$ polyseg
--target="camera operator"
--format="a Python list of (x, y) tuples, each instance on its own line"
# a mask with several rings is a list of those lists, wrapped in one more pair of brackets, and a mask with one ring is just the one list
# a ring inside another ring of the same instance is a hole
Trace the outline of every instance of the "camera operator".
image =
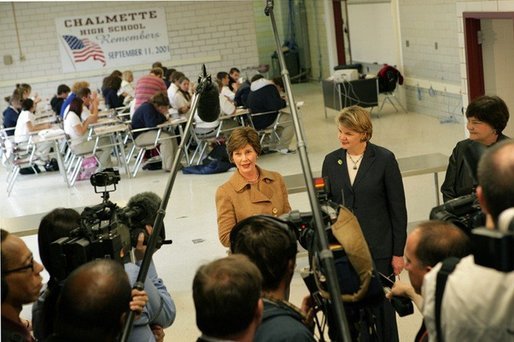
[[(50, 274), (50, 278), (47, 287), (33, 307), (33, 317), (34, 331), (36, 338), (43, 340), (53, 332), (57, 299), (62, 287), (62, 282), (57, 279), (58, 271), (51, 262), (50, 244), (58, 239), (69, 236), (70, 232), (80, 225), (80, 214), (72, 209), (58, 208), (46, 215), (41, 221), (38, 233), (38, 241), (41, 260)], [(145, 307), (141, 316), (135, 323), (128, 341), (158, 341), (163, 333), (161, 328), (166, 328), (173, 323), (176, 311), (174, 303), (163, 282), (157, 275), (155, 267), (152, 261), (144, 287), (150, 299)], [(146, 248), (143, 244), (145, 234), (141, 233), (138, 237), (138, 241), (135, 250), (136, 264), (126, 262), (124, 266), (132, 285), (138, 276), (140, 262)], [(157, 336), (154, 336), (153, 330), (154, 328)], [(147, 227), (148, 232), (152, 230)]]
[(264, 304), (264, 311), (261, 325), (257, 329), (254, 341), (314, 341), (313, 333), (309, 326), (312, 322), (310, 296), (304, 298), (301, 310), (288, 302), (291, 282), (296, 264), (297, 244), (295, 229), (286, 222), (274, 217), (262, 215), (255, 215), (240, 221), (232, 230), (230, 234), (230, 247), (232, 253), (243, 254), (256, 264), (261, 272), (263, 280), (262, 287), (262, 293)]
[(148, 300), (145, 291), (131, 290), (128, 278), (121, 264), (113, 260), (105, 259), (98, 259), (82, 265), (73, 271), (64, 282), (59, 300), (57, 304), (57, 311), (55, 331), (46, 341), (51, 342), (72, 341), (81, 342), (100, 341), (98, 342), (116, 341), (122, 330), (129, 310), (135, 311), (140, 314)]
[(261, 297), (261, 291), (262, 277), (257, 267), (245, 255), (231, 255), (224, 258), (218, 259), (200, 267), (195, 274), (192, 287), (196, 314), (196, 323), (202, 335), (196, 342), (223, 341), (235, 341), (246, 342), (254, 341), (255, 332), (261, 321), (263, 310), (263, 303)]
[[(471, 250), (469, 238), (463, 231), (452, 224), (444, 221), (433, 220), (420, 223), (408, 236), (404, 253), (405, 263), (405, 268), (408, 272), (411, 285), (400, 281), (396, 281), (387, 297), (391, 298), (395, 296), (407, 297), (415, 303), (419, 310), (422, 310), (423, 302), (421, 295), (421, 289), (424, 275), (427, 273), (438, 263), (449, 257), (456, 257), (461, 258), (470, 254)], [(427, 341), (427, 336), (425, 327), (423, 324), (416, 337), (416, 341)]]
[[(512, 316), (514, 305), (514, 271), (502, 272), (475, 264), (475, 255), (471, 255), (462, 259), (447, 279), (441, 306), (441, 338), (437, 337), (435, 317), (435, 293), (437, 277), (442, 264), (434, 267), (425, 277), (422, 291), (425, 302), (423, 310), (425, 321), (430, 337), (438, 340), (455, 341), (512, 341), (514, 328)], [(497, 144), (486, 151), (479, 162), (477, 195), (482, 209), (486, 216), (486, 228), (493, 229), (497, 226), (500, 213), (509, 208), (514, 207), (514, 141), (508, 140)]]
[(444, 202), (456, 198), (473, 193), (475, 186), (470, 167), (465, 161), (465, 152), (473, 142), (477, 142), (485, 146), (491, 146), (497, 142), (510, 138), (502, 134), (506, 126), (509, 119), (509, 111), (504, 101), (500, 98), (496, 96), (480, 96), (469, 104), (466, 110), (467, 125), (466, 127), (469, 132), (469, 138), (458, 142), (454, 149), (450, 157), (445, 179), (441, 187)]

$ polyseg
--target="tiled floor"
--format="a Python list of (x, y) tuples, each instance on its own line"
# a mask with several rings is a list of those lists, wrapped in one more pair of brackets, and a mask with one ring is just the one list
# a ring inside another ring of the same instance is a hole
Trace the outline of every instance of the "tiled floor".
[[(162, 248), (154, 257), (158, 271), (176, 302), (177, 308), (177, 318), (173, 326), (166, 330), (166, 341), (192, 341), (199, 335), (195, 323), (194, 310), (190, 288), (195, 269), (203, 263), (226, 255), (226, 251), (218, 241), (217, 234), (214, 195), (216, 188), (229, 177), (230, 173), (211, 175), (185, 175), (179, 172), (169, 201), (165, 223), (167, 237), (173, 239), (173, 244)], [(41, 216), (55, 207), (82, 207), (100, 203), (101, 199), (88, 182), (78, 182), (74, 188), (66, 188), (59, 174), (42, 174), (38, 176), (20, 176), (10, 197), (6, 196), (5, 170), (0, 168), (1, 185), (0, 190), (0, 226), (10, 231), (25, 232), (25, 238), (37, 258), (37, 246), (35, 232)], [(460, 124), (441, 124), (437, 118), (411, 113), (395, 113), (392, 107), (385, 107), (379, 118), (373, 117), (374, 131), (372, 142), (386, 147), (394, 152), (397, 158), (437, 152), (449, 155), (455, 143), (464, 137), (464, 126)], [(306, 102), (300, 111), (311, 169), (320, 170), (324, 155), (338, 147), (334, 119), (337, 113), (328, 109), (328, 119), (324, 117), (323, 101), (319, 83), (293, 85), (295, 100)], [(409, 222), (427, 219), (431, 208), (435, 205), (433, 175), (429, 174), (404, 178)], [(112, 201), (123, 207), (131, 196), (143, 191), (153, 191), (162, 196), (170, 174), (159, 171), (141, 171), (135, 179), (122, 178), (117, 191), (111, 194)], [(258, 162), (264, 168), (278, 171), (285, 175), (300, 173), (302, 171), (298, 153), (289, 155), (273, 154), (261, 156)], [(412, 341), (420, 322), (419, 312), (405, 318), (398, 319), (402, 341)], [(299, 304), (306, 291), (298, 273), (293, 281), (291, 302)], [(293, 208), (308, 211), (310, 207), (306, 193), (290, 195), (290, 201)], [(307, 263), (306, 257), (299, 257), (298, 269)], [(407, 274), (402, 274), (402, 279), (408, 280)], [(29, 315), (28, 308), (23, 311)]]

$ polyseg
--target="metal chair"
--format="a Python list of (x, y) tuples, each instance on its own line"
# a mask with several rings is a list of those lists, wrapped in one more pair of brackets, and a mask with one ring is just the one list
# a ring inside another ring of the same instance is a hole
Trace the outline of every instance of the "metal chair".
[(397, 113), (398, 109), (395, 104), (395, 103), (405, 112), (407, 112), (399, 100), (396, 96), (397, 82), (398, 84), (400, 74), (398, 70), (389, 66), (384, 67), (384, 72), (379, 72), (378, 76), (379, 88), (379, 94), (384, 95), (381, 105), (378, 112), (380, 113), (386, 101), (388, 101), (394, 108)]
[[(146, 151), (154, 149), (164, 140), (171, 139), (175, 139), (181, 136), (176, 134), (162, 134), (165, 127), (156, 128), (152, 127), (148, 128), (133, 129), (129, 131), (130, 139), (134, 142), (131, 149), (127, 156), (127, 162), (130, 162), (134, 153), (136, 149), (139, 149), (134, 165), (131, 172), (133, 178), (136, 176), (142, 163), (144, 155)], [(141, 143), (137, 141), (137, 137), (134, 137), (134, 133), (138, 133), (137, 136), (146, 132), (150, 132), (151, 131), (157, 131), (155, 138), (150, 141)], [(159, 150), (159, 156), (161, 153)]]
[(9, 136), (7, 132), (15, 129), (13, 128), (4, 128), (0, 130), (0, 147), (2, 154), (2, 163), (6, 168), (8, 173), (7, 176), (7, 193), (10, 197), (15, 182), (22, 168), (32, 168), (33, 172), (37, 175), (38, 171), (35, 166), (38, 159), (35, 153), (36, 151), (36, 146), (32, 143), (30, 137), (27, 142), (18, 144), (14, 142), (14, 136)]

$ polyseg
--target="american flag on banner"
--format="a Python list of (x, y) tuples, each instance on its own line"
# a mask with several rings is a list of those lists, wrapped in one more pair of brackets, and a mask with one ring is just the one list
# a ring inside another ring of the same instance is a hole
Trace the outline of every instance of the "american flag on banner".
[(72, 52), (75, 63), (83, 62), (91, 58), (98, 61), (103, 63), (103, 66), (105, 66), (105, 56), (101, 47), (96, 43), (91, 41), (87, 38), (80, 39), (75, 36), (71, 35), (63, 35), (63, 39), (65, 40)]

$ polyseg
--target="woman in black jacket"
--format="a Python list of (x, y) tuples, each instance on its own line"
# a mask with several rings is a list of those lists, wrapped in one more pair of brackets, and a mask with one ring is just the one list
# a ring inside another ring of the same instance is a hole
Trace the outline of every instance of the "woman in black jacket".
[(444, 202), (456, 198), (473, 193), (476, 186), (476, 181), (473, 176), (477, 170), (472, 170), (465, 159), (466, 151), (476, 142), (488, 147), (499, 141), (510, 138), (501, 133), (506, 127), (509, 117), (509, 111), (504, 101), (500, 98), (496, 96), (481, 96), (470, 103), (466, 110), (467, 126), (469, 133), (469, 138), (458, 142), (453, 150), (446, 173), (445, 179), (441, 187)]

